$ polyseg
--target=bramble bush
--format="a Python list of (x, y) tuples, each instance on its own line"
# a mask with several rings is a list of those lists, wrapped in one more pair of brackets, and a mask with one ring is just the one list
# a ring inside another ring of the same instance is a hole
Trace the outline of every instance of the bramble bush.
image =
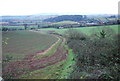
[(74, 51), (75, 55), (76, 66), (74, 66), (74, 70), (69, 77), (69, 78), (74, 79), (120, 79), (120, 73), (119, 75), (120, 67), (120, 52), (117, 50), (120, 50), (119, 46), (120, 42), (119, 41), (119, 37), (120, 35), (117, 35), (112, 31), (113, 30), (108, 28), (108, 30), (106, 29), (102, 29), (99, 31), (98, 31), (92, 35), (88, 37), (88, 36), (84, 34), (77, 31), (78, 30), (73, 30), (73, 29), (66, 32), (67, 45)]

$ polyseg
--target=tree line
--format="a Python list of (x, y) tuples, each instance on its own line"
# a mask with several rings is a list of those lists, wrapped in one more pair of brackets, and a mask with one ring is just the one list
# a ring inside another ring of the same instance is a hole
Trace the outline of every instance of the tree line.
[(67, 21), (78, 21), (83, 20), (87, 18), (86, 15), (63, 15), (61, 16), (60, 16), (52, 18), (45, 19), (44, 22), (54, 22)]

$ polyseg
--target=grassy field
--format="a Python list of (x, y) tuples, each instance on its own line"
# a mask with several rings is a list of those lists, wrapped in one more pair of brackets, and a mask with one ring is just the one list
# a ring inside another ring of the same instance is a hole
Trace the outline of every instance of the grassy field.
[(2, 27), (5, 28), (3, 27), (10, 28), (16, 28), (20, 29), (18, 28), (24, 29), (24, 26), (0, 26), (1, 29)]
[(37, 24), (34, 22), (30, 22), (28, 23), (16, 23), (19, 24)]
[[(0, 26), (0, 28), (15, 28), (20, 29), (24, 29), (24, 26)], [(28, 27), (28, 29), (33, 28), (38, 28), (38, 25), (31, 25), (26, 27)]]
[[(110, 25), (108, 26), (99, 26), (85, 27), (73, 28), (71, 29), (76, 29), (81, 32), (86, 33), (84, 34), (91, 35), (95, 29), (96, 32), (97, 31), (101, 29), (102, 28), (103, 28), (107, 27), (113, 29), (117, 34), (118, 32), (118, 27), (120, 26), (116, 25)], [(48, 28), (44, 29), (40, 29), (38, 30), (47, 31), (53, 31), (57, 32), (61, 34), (65, 34), (63, 33), (69, 29), (65, 28), (67, 29), (57, 29), (51, 28)]]
[(77, 24), (77, 22), (71, 21), (63, 21), (59, 22), (50, 24), (53, 25), (62, 25), (73, 24)]
[(12, 56), (12, 60), (17, 60), (23, 58), (24, 58), (24, 56), (29, 54), (33, 54), (41, 50), (44, 50), (51, 46), (53, 43), (57, 41), (57, 38), (56, 37), (45, 34), (35, 33), (37, 32), (25, 31), (10, 31), (8, 32), (3, 32), (3, 41), (2, 39), (3, 47), (3, 57), (5, 58), (7, 56)]

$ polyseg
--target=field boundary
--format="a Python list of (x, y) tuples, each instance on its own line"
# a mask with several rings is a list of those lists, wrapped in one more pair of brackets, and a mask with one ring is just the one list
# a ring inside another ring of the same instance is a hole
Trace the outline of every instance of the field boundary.
[(60, 40), (59, 36), (58, 38), (57, 36), (58, 40), (47, 49), (44, 51), (40, 53), (36, 53), (38, 54), (36, 56), (45, 54), (53, 48)]

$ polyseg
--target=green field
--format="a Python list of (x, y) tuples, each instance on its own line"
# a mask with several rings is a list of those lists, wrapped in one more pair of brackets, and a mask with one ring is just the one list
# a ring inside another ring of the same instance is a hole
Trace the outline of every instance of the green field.
[[(20, 29), (24, 29), (24, 26), (0, 26), (0, 28), (15, 28)], [(26, 27), (28, 27), (28, 29), (33, 28), (38, 28), (38, 25), (32, 25), (34, 26), (31, 25)]]
[(16, 23), (19, 24), (37, 24), (34, 22), (30, 22), (28, 23)]
[[(93, 31), (97, 31), (101, 29), (101, 28), (105, 28), (105, 27), (113, 29), (117, 34), (118, 32), (118, 25), (111, 25), (107, 26), (98, 26), (86, 27), (72, 28), (70, 29), (77, 29), (77, 30), (86, 34), (89, 35), (93, 33)], [(67, 28), (65, 29), (60, 29), (50, 28), (46, 28), (44, 29), (40, 29), (38, 30), (47, 31), (54, 31), (59, 33), (64, 34), (64, 32), (68, 30)]]
[(71, 21), (63, 21), (59, 22), (50, 24), (53, 25), (62, 25), (73, 24), (77, 24), (77, 22)]
[(13, 57), (12, 60), (17, 60), (23, 58), (24, 58), (25, 55), (33, 54), (41, 50), (44, 50), (51, 46), (53, 43), (57, 41), (57, 38), (53, 36), (45, 34), (35, 33), (37, 32), (25, 31), (9, 31), (7, 32), (3, 32), (3, 43), (2, 41), (3, 45), (3, 57), (6, 57), (6, 55), (12, 56)]
[(24, 26), (0, 26), (0, 30), (2, 28), (11, 28), (20, 29), (24, 29)]

